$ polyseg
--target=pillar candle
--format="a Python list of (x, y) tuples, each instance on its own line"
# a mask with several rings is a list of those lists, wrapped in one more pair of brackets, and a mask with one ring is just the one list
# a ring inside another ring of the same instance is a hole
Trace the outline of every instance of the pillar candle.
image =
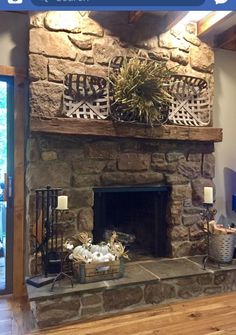
[(63, 196), (58, 196), (57, 201), (57, 208), (55, 209), (62, 210), (67, 210), (68, 208), (68, 196), (62, 195)]
[(208, 204), (212, 204), (213, 202), (213, 187), (204, 187), (204, 203)]

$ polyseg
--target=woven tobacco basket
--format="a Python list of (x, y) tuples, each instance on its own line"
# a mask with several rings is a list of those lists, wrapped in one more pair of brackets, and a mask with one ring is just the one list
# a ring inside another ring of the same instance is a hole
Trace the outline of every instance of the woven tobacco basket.
[(235, 234), (210, 234), (209, 245), (209, 257), (221, 263), (228, 263), (232, 261), (235, 246), (236, 238)]
[(172, 98), (170, 104), (169, 122), (177, 125), (198, 126), (205, 126), (209, 125), (211, 117), (212, 109), (212, 102), (209, 93), (207, 82), (203, 79), (195, 77), (182, 75), (173, 75), (170, 82), (169, 91)]
[(65, 76), (64, 83), (63, 106), (65, 115), (69, 117), (88, 119), (106, 119), (108, 115), (109, 104), (109, 100), (108, 95), (109, 94), (107, 78), (100, 77), (91, 75), (71, 73)]

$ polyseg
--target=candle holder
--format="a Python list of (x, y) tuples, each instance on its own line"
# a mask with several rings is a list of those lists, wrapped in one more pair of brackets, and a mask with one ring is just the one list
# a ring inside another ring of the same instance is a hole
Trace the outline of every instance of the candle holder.
[(64, 278), (70, 279), (71, 285), (73, 288), (73, 280), (71, 276), (67, 273), (64, 270), (64, 263), (65, 263), (68, 256), (68, 254), (64, 256), (64, 235), (63, 231), (64, 231), (63, 223), (65, 220), (65, 214), (68, 209), (69, 208), (61, 209), (56, 208), (56, 210), (58, 214), (57, 230), (58, 235), (60, 235), (60, 271), (54, 279), (50, 290), (53, 291), (54, 287), (56, 282)]
[[(206, 265), (209, 259), (210, 260), (216, 261), (210, 256), (210, 235), (209, 222), (213, 220), (214, 220), (217, 210), (213, 207), (213, 203), (203, 203), (204, 208), (205, 208), (202, 214), (203, 221), (206, 221), (207, 229), (207, 253), (203, 258), (202, 263), (203, 261), (203, 267), (204, 271), (206, 269)], [(217, 261), (218, 265), (219, 267), (219, 263)]]

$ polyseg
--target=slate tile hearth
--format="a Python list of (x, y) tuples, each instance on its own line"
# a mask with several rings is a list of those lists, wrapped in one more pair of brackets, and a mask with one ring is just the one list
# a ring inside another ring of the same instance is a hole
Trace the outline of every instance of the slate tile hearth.
[(215, 264), (208, 263), (206, 270), (203, 269), (202, 262), (203, 256), (194, 256), (189, 258), (165, 259), (151, 260), (127, 263), (125, 267), (125, 273), (123, 277), (119, 279), (95, 282), (96, 283), (80, 284), (76, 283), (72, 289), (69, 281), (65, 280), (57, 282), (53, 292), (50, 291), (51, 284), (44, 286), (39, 289), (27, 284), (27, 288), (29, 300), (36, 300), (34, 299), (42, 300), (49, 297), (58, 297), (70, 294), (74, 292), (85, 293), (90, 293), (108, 289), (139, 284), (158, 282), (161, 280), (173, 279), (205, 275), (214, 271), (221, 270), (236, 270), (236, 260), (233, 260), (232, 264), (226, 264), (219, 267)]
[[(208, 264), (204, 271), (202, 263), (203, 256), (195, 256), (172, 259), (153, 259), (127, 263), (125, 267), (125, 273), (123, 278), (86, 284), (75, 284), (72, 289), (69, 281), (61, 281), (56, 283), (54, 291), (50, 292), (51, 284), (38, 288), (27, 285), (28, 296), (34, 317), (35, 326), (40, 328), (62, 323), (68, 322), (111, 314), (123, 311), (135, 310), (156, 304), (163, 303), (167, 303), (179, 299), (187, 299), (193, 297), (232, 291), (236, 289), (236, 259), (230, 264), (226, 264), (219, 267), (214, 264)], [(46, 312), (45, 307), (50, 305), (50, 309)], [(76, 310), (70, 307), (76, 304)], [(60, 315), (64, 315), (63, 319)]]
[(151, 271), (147, 271), (142, 265), (144, 263), (140, 262), (136, 262), (138, 263), (131, 263), (126, 264), (126, 268), (124, 276), (122, 278), (113, 280), (106, 281), (107, 287), (111, 288), (134, 284), (142, 284), (148, 282), (155, 282), (160, 280), (160, 278), (152, 272)]
[[(207, 262), (206, 266), (208, 270), (211, 270), (215, 272), (218, 271), (228, 271), (232, 270), (232, 271), (236, 269), (236, 258), (234, 258), (231, 263), (223, 263), (219, 264), (215, 262), (210, 262), (212, 261)], [(203, 257), (199, 255), (197, 256), (196, 256), (189, 257), (187, 258), (195, 263), (199, 264), (200, 266), (202, 265), (202, 261)]]
[(154, 274), (150, 271), (145, 269), (142, 265), (142, 263), (127, 263), (125, 269), (125, 273), (122, 278), (113, 280), (101, 281), (93, 283), (83, 284), (75, 284), (73, 288), (71, 287), (70, 282), (65, 280), (57, 282), (54, 289), (54, 293), (50, 291), (51, 284), (47, 285), (40, 288), (34, 288), (33, 286), (27, 285), (29, 300), (39, 299), (41, 300), (48, 297), (57, 296), (61, 296), (66, 295), (73, 292), (88, 293), (95, 292), (111, 288), (133, 285), (138, 284), (143, 284), (147, 282), (155, 282), (161, 280), (158, 276)]
[(179, 259), (171, 259), (156, 261), (148, 262), (144, 263), (140, 263), (140, 265), (144, 267), (144, 268), (160, 278), (161, 279), (169, 279), (188, 276), (199, 275), (204, 274), (207, 272), (201, 268), (199, 265), (185, 258), (181, 258)]

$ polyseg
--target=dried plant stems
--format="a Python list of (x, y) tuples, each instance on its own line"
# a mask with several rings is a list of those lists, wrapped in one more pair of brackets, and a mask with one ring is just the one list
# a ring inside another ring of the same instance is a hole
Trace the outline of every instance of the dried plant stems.
[(163, 106), (167, 106), (171, 97), (168, 92), (168, 83), (173, 73), (173, 69), (168, 69), (165, 62), (155, 62), (147, 59), (134, 58), (129, 60), (124, 61), (123, 65), (118, 73), (114, 74), (111, 78), (111, 82), (113, 86), (114, 96), (115, 102), (121, 105), (124, 111), (135, 114), (135, 119), (152, 125), (154, 123), (160, 119), (160, 115)]

